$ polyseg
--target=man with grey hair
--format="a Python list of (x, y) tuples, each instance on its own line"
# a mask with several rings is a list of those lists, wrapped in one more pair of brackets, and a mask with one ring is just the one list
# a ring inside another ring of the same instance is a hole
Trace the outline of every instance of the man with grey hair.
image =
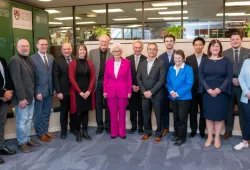
[[(105, 65), (107, 60), (112, 57), (112, 54), (110, 53), (109, 44), (110, 39), (107, 35), (103, 35), (99, 37), (99, 48), (91, 50), (90, 49), (89, 55), (89, 59), (93, 62), (96, 74), (95, 92), (96, 108), (96, 119), (98, 127), (96, 131), (97, 134), (101, 134), (103, 132), (104, 128), (108, 132), (106, 133), (110, 133), (110, 118), (109, 111), (107, 107), (107, 103), (103, 96), (103, 81), (104, 77)], [(103, 123), (103, 110), (104, 106), (106, 107), (105, 114), (105, 126)]]
[(29, 56), (30, 50), (30, 46), (28, 41), (24, 39), (20, 39), (17, 43), (17, 48), (18, 54), (12, 57), (9, 63), (9, 69), (13, 82), (15, 91), (14, 96), (12, 102), (15, 106), (16, 124), (16, 134), (19, 147), (22, 152), (26, 153), (31, 152), (30, 146), (37, 147), (41, 144), (35, 141), (30, 139), (32, 122), (34, 107), (34, 87), (35, 71), (33, 65)]

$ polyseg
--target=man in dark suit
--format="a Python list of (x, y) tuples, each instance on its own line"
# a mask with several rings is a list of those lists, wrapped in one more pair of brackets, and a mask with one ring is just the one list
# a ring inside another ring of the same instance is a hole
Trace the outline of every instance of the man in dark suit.
[[(160, 59), (165, 62), (164, 63), (166, 71), (166, 76), (168, 73), (169, 67), (174, 65), (174, 57), (173, 55), (175, 50), (174, 49), (175, 41), (175, 37), (171, 34), (169, 34), (164, 36), (164, 43), (166, 47), (166, 52), (165, 52), (159, 56), (159, 60)], [(169, 116), (170, 108), (169, 110), (170, 104), (169, 93), (167, 89), (164, 86), (163, 89), (163, 103), (162, 108), (163, 126), (163, 130), (164, 128), (162, 135), (163, 136), (167, 135), (169, 131)]]
[(232, 60), (233, 66), (233, 77), (232, 84), (233, 82), (232, 94), (229, 107), (228, 119), (225, 121), (226, 129), (224, 136), (223, 134), (223, 139), (226, 140), (232, 136), (232, 134), (234, 123), (234, 106), (236, 102), (235, 99), (236, 98), (238, 105), (238, 109), (240, 124), (241, 131), (243, 130), (244, 120), (243, 114), (242, 112), (242, 108), (240, 104), (240, 99), (242, 91), (239, 82), (238, 77), (243, 63), (245, 59), (247, 59), (250, 52), (250, 50), (241, 46), (242, 42), (242, 38), (240, 34), (236, 32), (231, 35), (230, 41), (231, 39), (231, 48), (227, 49), (228, 50), (223, 51), (223, 56), (228, 57), (231, 62)]
[(53, 91), (52, 72), (53, 60), (53, 56), (47, 53), (48, 45), (48, 41), (44, 38), (39, 38), (36, 45), (38, 52), (31, 57), (31, 59), (35, 69), (35, 113), (34, 124), (36, 132), (36, 134), (40, 139), (42, 141), (46, 142), (50, 142), (52, 138), (56, 138), (54, 134), (48, 132), (50, 115), (51, 114), (52, 100)]
[[(7, 114), (9, 107), (10, 102), (13, 96), (13, 92), (14, 88), (9, 74), (9, 70), (8, 70), (6, 61), (4, 58), (0, 57), (0, 72), (1, 70), (0, 79), (0, 121), (0, 154), (8, 155), (12, 155), (16, 153), (16, 151), (8, 148), (5, 143), (4, 136), (4, 129), (5, 123), (7, 116)], [(0, 164), (4, 163), (4, 161), (0, 156)]]
[(56, 57), (53, 63), (53, 78), (54, 85), (57, 95), (57, 97), (60, 101), (60, 110), (61, 108), (60, 117), (61, 133), (60, 135), (61, 139), (66, 139), (67, 137), (68, 116), (68, 114), (70, 110), (70, 86), (68, 70), (68, 66), (69, 64), (72, 60), (73, 59), (72, 54), (72, 47), (70, 43), (64, 43), (61, 48), (62, 56)]
[(141, 92), (142, 98), (142, 105), (144, 120), (144, 127), (145, 131), (143, 137), (142, 135), (142, 140), (144, 141), (149, 139), (152, 135), (152, 120), (151, 122), (152, 106), (153, 106), (156, 118), (157, 128), (155, 134), (155, 143), (157, 143), (161, 142), (162, 130), (162, 123), (161, 108), (163, 96), (163, 87), (165, 83), (166, 77), (166, 71), (165, 66), (163, 61), (157, 58), (156, 58), (158, 50), (157, 44), (153, 43), (149, 43), (147, 48), (148, 56), (147, 60), (144, 60), (141, 64), (138, 70), (137, 77), (138, 84)]
[(35, 141), (30, 138), (31, 133), (32, 121), (34, 109), (34, 74), (35, 76), (34, 68), (29, 56), (28, 57), (30, 50), (30, 46), (28, 41), (24, 39), (20, 39), (17, 43), (17, 48), (18, 54), (12, 57), (9, 63), (9, 69), (11, 77), (13, 81), (15, 91), (13, 96), (12, 103), (15, 107), (16, 125), (16, 134), (19, 147), (22, 152), (27, 153), (32, 151), (30, 147), (37, 147), (41, 144)]
[[(106, 35), (102, 35), (99, 39), (99, 48), (91, 50), (90, 50), (88, 59), (91, 60), (94, 66), (96, 75), (95, 91), (96, 109), (96, 120), (98, 128), (97, 128), (96, 132), (97, 134), (101, 134), (105, 127), (106, 132), (110, 134), (110, 115), (109, 111), (107, 107), (107, 102), (105, 98), (104, 100), (103, 93), (103, 83), (106, 61), (113, 56), (110, 52), (109, 45), (110, 38)], [(104, 106), (106, 107), (105, 112), (105, 124), (103, 124), (103, 112)]]
[(203, 38), (199, 37), (198, 37), (193, 40), (193, 44), (195, 52), (194, 54), (187, 57), (186, 60), (186, 64), (192, 67), (194, 75), (194, 83), (192, 89), (192, 97), (190, 109), (190, 122), (191, 132), (189, 136), (191, 138), (192, 138), (196, 135), (197, 129), (197, 120), (198, 108), (200, 108), (200, 109), (199, 130), (201, 138), (205, 138), (207, 137), (206, 133), (205, 135), (206, 121), (203, 116), (202, 99), (202, 98), (201, 94), (198, 93), (199, 83), (198, 72), (199, 66), (202, 60), (208, 56), (202, 52), (205, 44), (205, 40)]
[(129, 101), (130, 114), (130, 118), (132, 127), (129, 132), (129, 134), (131, 134), (135, 132), (137, 128), (137, 111), (138, 113), (138, 131), (141, 136), (143, 133), (143, 120), (142, 103), (141, 98), (140, 89), (138, 85), (136, 77), (138, 68), (143, 61), (146, 60), (146, 56), (145, 56), (141, 54), (143, 49), (143, 43), (139, 40), (137, 40), (133, 42), (133, 48), (134, 54), (131, 54), (133, 55), (127, 57), (128, 60), (130, 60), (131, 69), (132, 77), (132, 86), (133, 90), (132, 92), (132, 96)]

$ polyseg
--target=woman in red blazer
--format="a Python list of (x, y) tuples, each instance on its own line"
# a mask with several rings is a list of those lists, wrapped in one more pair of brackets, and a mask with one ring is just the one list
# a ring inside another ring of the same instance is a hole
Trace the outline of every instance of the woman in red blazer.
[[(88, 120), (88, 111), (94, 109), (94, 95), (92, 91), (93, 91), (95, 82), (95, 72), (94, 67), (91, 61), (87, 59), (87, 49), (85, 45), (84, 44), (80, 44), (77, 48), (77, 55), (76, 60), (72, 60), (72, 62), (70, 62), (69, 69), (69, 79), (71, 84), (70, 93), (70, 98), (71, 108), (70, 108), (72, 116), (72, 126), (73, 124), (75, 131), (76, 129), (76, 139), (77, 143), (82, 141), (82, 137), (88, 140), (92, 140), (91, 139), (87, 132)], [(82, 132), (80, 132), (80, 127), (82, 123)]]
[(116, 43), (112, 45), (111, 49), (111, 53), (112, 53), (114, 57), (108, 60), (106, 63), (105, 71), (104, 76), (104, 98), (107, 98), (108, 107), (110, 111), (111, 125), (111, 138), (113, 139), (117, 137), (119, 135), (122, 139), (126, 139), (126, 130), (125, 132), (126, 126), (126, 107), (128, 103), (128, 98), (130, 98), (132, 93), (132, 81), (130, 65), (130, 61), (121, 57), (121, 55), (123, 51), (120, 45), (121, 44)]

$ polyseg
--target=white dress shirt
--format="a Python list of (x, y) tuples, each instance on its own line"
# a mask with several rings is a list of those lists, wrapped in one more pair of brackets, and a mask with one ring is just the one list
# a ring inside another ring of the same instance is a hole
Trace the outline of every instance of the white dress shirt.
[(41, 58), (45, 65), (44, 55), (45, 56), (46, 58), (48, 63), (48, 58), (46, 53), (45, 55), (41, 54), (39, 51), (38, 54), (39, 54)]
[(150, 71), (153, 66), (154, 62), (156, 58), (153, 58), (150, 62), (147, 58), (148, 63), (147, 64), (147, 72), (149, 76)]
[(174, 68), (176, 71), (176, 77), (178, 74), (179, 70), (184, 68), (185, 64), (186, 63), (182, 63), (181, 67), (178, 69), (177, 68), (175, 64)]
[(115, 61), (114, 64), (114, 72), (116, 79), (117, 77), (121, 63), (121, 61)]

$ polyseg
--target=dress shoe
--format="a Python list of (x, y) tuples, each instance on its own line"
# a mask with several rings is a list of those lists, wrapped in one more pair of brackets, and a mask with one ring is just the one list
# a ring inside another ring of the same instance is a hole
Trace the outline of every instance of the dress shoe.
[(101, 134), (103, 132), (103, 128), (99, 128), (99, 126), (96, 131), (96, 134)]
[(148, 135), (143, 135), (141, 139), (143, 141), (145, 141), (152, 137), (152, 135), (150, 134)]
[(178, 137), (176, 136), (172, 136), (171, 139), (171, 141), (177, 141), (178, 139)]
[(16, 151), (8, 148), (9, 147), (4, 147), (0, 150), (0, 154), (3, 155), (12, 155), (16, 154)]
[(69, 132), (73, 134), (75, 136), (76, 135), (76, 131), (72, 129), (70, 129)]
[(48, 132), (46, 135), (47, 137), (51, 139), (56, 138), (56, 135), (53, 134)]
[(49, 137), (46, 135), (42, 135), (44, 136), (40, 136), (39, 139), (44, 142), (50, 142), (51, 141)]
[(62, 130), (60, 136), (61, 139), (66, 139), (67, 137), (67, 130)]
[(143, 135), (144, 132), (143, 129), (139, 129), (138, 131), (139, 135)]
[(80, 131), (77, 131), (76, 134), (76, 141), (78, 142), (82, 142), (82, 137)]
[(221, 146), (220, 140), (214, 140), (214, 144), (215, 148), (219, 149)]
[(169, 132), (169, 129), (164, 129), (163, 134), (162, 132), (162, 136), (166, 136)]
[(224, 139), (222, 140), (228, 140), (231, 136), (232, 138), (232, 134), (228, 133), (225, 133), (222, 138)]
[(31, 152), (31, 148), (26, 144), (21, 144), (23, 145), (19, 145), (20, 151), (24, 153), (28, 153)]
[(213, 141), (213, 139), (207, 139), (207, 141), (205, 143), (205, 147), (210, 147)]
[(136, 130), (136, 128), (132, 128), (129, 130), (129, 134), (133, 134)]
[(33, 147), (39, 147), (40, 145), (40, 143), (34, 140), (31, 140), (27, 142), (27, 145)]
[(118, 136), (111, 136), (111, 139), (114, 139)]
[(208, 135), (207, 137), (207, 134), (203, 133), (200, 133), (200, 137), (203, 139), (207, 139)]
[(0, 164), (3, 164), (4, 162), (4, 161), (0, 156)]
[(160, 143), (161, 142), (161, 138), (159, 137), (155, 137), (154, 142), (156, 143)]
[(125, 140), (126, 138), (126, 136), (122, 136), (124, 137), (120, 137), (120, 138)]
[(192, 131), (189, 135), (190, 139), (191, 138), (195, 137), (196, 133), (197, 132)]
[(108, 134), (110, 134), (111, 130), (110, 132), (110, 128), (107, 128), (105, 129)]
[(179, 146), (183, 144), (185, 141), (181, 140), (177, 140), (174, 144), (175, 146)]
[(84, 139), (91, 141), (92, 139), (88, 134), (86, 129), (85, 129), (83, 130), (82, 131), (82, 138), (86, 138)]

